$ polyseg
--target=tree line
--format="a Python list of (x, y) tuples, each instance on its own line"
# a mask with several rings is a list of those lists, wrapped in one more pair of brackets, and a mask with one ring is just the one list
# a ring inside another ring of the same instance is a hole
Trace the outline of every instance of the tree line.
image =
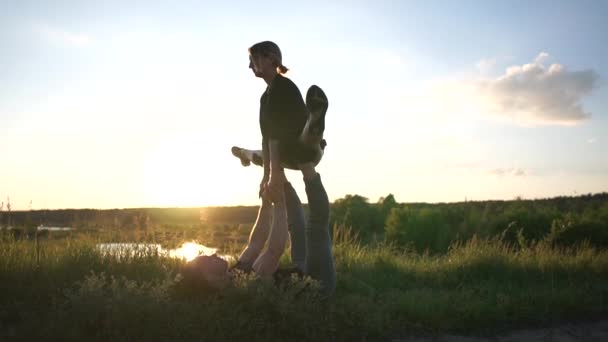
[[(514, 242), (548, 240), (556, 244), (569, 245), (586, 241), (595, 246), (608, 246), (608, 193), (529, 200), (519, 198), (508, 201), (469, 201), (453, 203), (398, 203), (392, 193), (373, 202), (360, 195), (348, 195), (332, 202), (331, 223), (332, 230), (338, 227), (348, 229), (355, 234), (360, 241), (365, 243), (384, 242), (421, 251), (445, 251), (455, 242), (468, 240), (474, 237), (483, 238), (500, 238), (507, 242)], [(132, 229), (143, 230), (202, 225), (221, 225), (231, 227), (253, 224), (259, 206), (236, 206), (231, 207), (114, 209), (105, 210), (83, 209), (11, 211), (0, 209), (0, 228), (10, 226), (32, 230), (39, 225), (52, 226), (68, 226), (77, 229)]]
[(525, 200), (520, 198), (509, 201), (470, 201), (454, 203), (397, 203), (392, 194), (381, 198), (375, 203), (370, 203), (367, 198), (357, 195), (349, 195), (333, 203), (333, 225), (349, 228), (363, 241), (384, 241), (421, 251), (444, 252), (454, 243), (467, 241), (474, 237), (481, 238), (499, 238), (508, 243), (521, 244), (542, 240), (554, 244), (566, 246), (585, 242), (598, 247), (608, 246), (608, 193), (602, 193), (571, 197), (558, 197), (545, 199)]

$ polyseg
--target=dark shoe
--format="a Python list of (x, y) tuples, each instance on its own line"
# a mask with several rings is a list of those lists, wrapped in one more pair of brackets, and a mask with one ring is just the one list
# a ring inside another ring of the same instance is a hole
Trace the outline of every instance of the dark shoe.
[(325, 117), (328, 107), (328, 99), (323, 90), (319, 86), (313, 85), (307, 90), (306, 101), (306, 105), (309, 111), (310, 115), (310, 126), (309, 130), (310, 134), (319, 136), (319, 135), (323, 134), (325, 127)]
[(299, 267), (295, 266), (291, 267), (285, 268), (281, 268), (277, 269), (273, 275), (274, 280), (276, 285), (279, 285), (285, 282), (290, 280), (293, 274), (296, 274), (298, 278), (302, 279), (304, 277), (304, 273), (301, 271)]

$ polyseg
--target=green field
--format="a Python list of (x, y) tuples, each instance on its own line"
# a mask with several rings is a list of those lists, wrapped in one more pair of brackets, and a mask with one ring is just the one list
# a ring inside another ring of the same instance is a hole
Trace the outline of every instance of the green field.
[[(384, 225), (373, 234), (356, 225), (344, 225), (344, 217), (338, 217), (341, 202), (334, 203), (334, 247), (338, 276), (338, 286), (335, 298), (324, 302), (316, 296), (314, 281), (296, 281), (278, 286), (251, 276), (237, 279), (230, 288), (217, 293), (183, 282), (184, 261), (160, 255), (152, 250), (121, 257), (100, 254), (95, 245), (104, 242), (153, 242), (170, 249), (190, 240), (220, 248), (220, 252), (235, 255), (244, 246), (250, 225), (243, 223), (158, 223), (141, 227), (120, 228), (87, 225), (73, 231), (26, 234), (2, 230), (0, 248), (0, 340), (164, 340), (239, 340), (279, 341), (342, 340), (355, 341), (388, 340), (409, 335), (451, 333), (470, 335), (490, 335), (522, 327), (534, 327), (601, 318), (608, 314), (608, 252), (601, 243), (572, 230), (590, 226), (583, 218), (593, 219), (595, 229), (603, 229), (601, 218), (607, 201), (603, 197), (591, 202), (584, 198), (573, 199), (570, 209), (558, 210), (543, 234), (527, 232), (521, 223), (507, 222), (502, 232), (492, 235), (480, 228), (469, 236), (455, 234), (453, 239), (440, 238), (441, 244), (428, 237), (444, 234), (441, 230), (453, 223), (441, 206), (398, 205), (387, 212)], [(367, 208), (348, 208), (352, 214), (356, 210), (381, 210), (381, 205), (369, 204)], [(518, 203), (518, 208), (539, 207), (547, 203)], [(490, 225), (491, 219), (481, 217), (473, 223)], [(594, 231), (587, 236), (602, 236), (606, 231)], [(289, 265), (288, 250), (281, 263)], [(462, 232), (474, 230), (458, 224)], [(566, 225), (563, 216), (572, 218)], [(511, 234), (513, 226), (521, 227)], [(434, 234), (421, 234), (429, 230)]]

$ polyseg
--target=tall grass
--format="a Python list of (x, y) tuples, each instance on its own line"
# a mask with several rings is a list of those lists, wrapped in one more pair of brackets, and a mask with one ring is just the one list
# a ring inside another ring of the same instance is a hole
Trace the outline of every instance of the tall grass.
[(544, 242), (513, 245), (496, 239), (474, 239), (452, 245), (445, 254), (430, 254), (401, 249), (389, 244), (363, 245), (352, 231), (337, 227), (334, 231), (334, 250), (338, 276), (337, 294), (332, 300), (324, 301), (316, 296), (314, 283), (294, 279), (291, 283), (278, 286), (250, 275), (237, 278), (231, 287), (221, 292), (195, 291), (185, 295), (176, 291), (182, 281), (183, 261), (168, 258), (151, 251), (142, 251), (120, 258), (101, 254), (95, 249), (96, 239), (85, 236), (54, 240), (44, 240), (37, 244), (5, 237), (0, 246), (0, 340), (44, 338), (67, 340), (263, 340), (386, 340), (411, 334), (438, 333), (491, 334), (515, 327), (546, 325), (568, 320), (587, 319), (607, 314), (608, 280), (608, 252), (583, 244), (568, 248), (560, 248)]

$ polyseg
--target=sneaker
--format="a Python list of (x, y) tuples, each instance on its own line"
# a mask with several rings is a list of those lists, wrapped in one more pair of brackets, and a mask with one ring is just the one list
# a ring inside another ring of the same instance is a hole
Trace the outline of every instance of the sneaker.
[(323, 90), (319, 87), (313, 84), (308, 90), (306, 96), (306, 105), (310, 114), (308, 126), (309, 126), (308, 132), (313, 135), (320, 136), (323, 134), (325, 127), (325, 117), (328, 107), (328, 99)]
[(280, 284), (290, 280), (292, 276), (292, 275), (296, 274), (297, 278), (302, 279), (304, 276), (304, 274), (300, 268), (296, 266), (290, 266), (292, 267), (282, 268), (278, 268), (273, 275), (274, 280), (276, 285), (280, 285)]
[(262, 166), (263, 164), (263, 159), (261, 155), (261, 151), (255, 151), (244, 149), (239, 147), (233, 146), (231, 150), (232, 154), (236, 157), (240, 159), (242, 165), (246, 167), (250, 165), (252, 161), (255, 165)]
[(321, 149), (324, 150), (327, 145), (327, 143), (325, 139), (322, 139), (320, 145)]

